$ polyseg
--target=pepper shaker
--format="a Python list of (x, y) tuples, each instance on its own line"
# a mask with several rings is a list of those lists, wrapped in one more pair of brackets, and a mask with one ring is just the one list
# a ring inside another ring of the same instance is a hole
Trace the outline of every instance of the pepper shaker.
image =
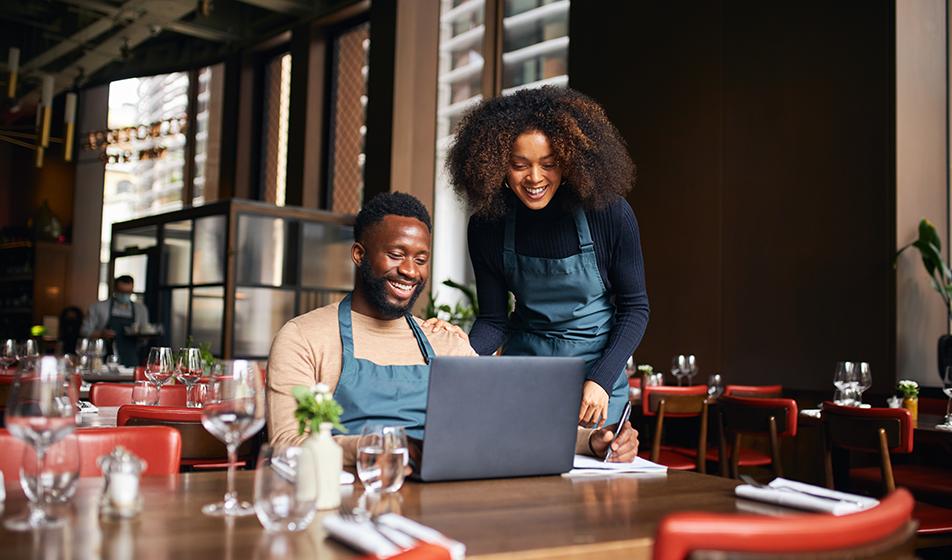
[(147, 463), (121, 446), (117, 446), (110, 454), (100, 457), (97, 461), (106, 479), (100, 506), (103, 514), (123, 518), (132, 518), (141, 510), (141, 499), (139, 491), (139, 477), (146, 467)]

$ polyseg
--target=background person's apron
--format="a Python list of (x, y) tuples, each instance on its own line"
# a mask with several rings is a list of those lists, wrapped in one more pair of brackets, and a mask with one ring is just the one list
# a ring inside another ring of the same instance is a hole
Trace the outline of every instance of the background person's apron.
[[(509, 289), (515, 296), (516, 306), (509, 319), (509, 337), (503, 347), (503, 355), (563, 356), (583, 358), (589, 370), (601, 356), (608, 343), (615, 312), (614, 305), (600, 275), (590, 229), (583, 209), (575, 209), (574, 217), (581, 253), (560, 259), (521, 256), (515, 252), (515, 208), (508, 213), (505, 227), (504, 256), (504, 271)], [(627, 380), (623, 368), (612, 386), (606, 424), (616, 422), (629, 397)]]
[(133, 336), (128, 336), (125, 329), (135, 323), (136, 315), (135, 304), (131, 302), (129, 303), (131, 310), (131, 317), (118, 317), (113, 314), (113, 307), (115, 300), (111, 297), (108, 314), (108, 321), (105, 328), (115, 332), (115, 337), (113, 343), (114, 347), (113, 351), (118, 357), (121, 364), (127, 367), (133, 367), (138, 366), (137, 339)]
[(405, 317), (416, 339), (425, 363), (420, 365), (379, 365), (368, 360), (355, 358), (351, 311), (351, 295), (349, 294), (340, 303), (338, 313), (339, 325), (343, 352), (341, 375), (333, 396), (343, 409), (341, 422), (347, 429), (349, 435), (359, 435), (364, 424), (371, 423), (405, 427), (408, 436), (422, 440), (428, 388), (430, 361), (435, 354), (420, 327), (409, 313)]

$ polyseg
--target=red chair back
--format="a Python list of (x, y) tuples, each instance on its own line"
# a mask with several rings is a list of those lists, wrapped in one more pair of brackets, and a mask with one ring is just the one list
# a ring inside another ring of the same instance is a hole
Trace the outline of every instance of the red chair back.
[(134, 381), (146, 381), (149, 379), (145, 375), (145, 368), (142, 366), (136, 366), (134, 369)]
[[(148, 426), (155, 425), (171, 427), (179, 431), (182, 439), (181, 465), (188, 467), (203, 465), (224, 466), (227, 461), (227, 451), (223, 443), (208, 432), (201, 423), (202, 409), (178, 407), (158, 406), (124, 405), (119, 408), (117, 416), (117, 426)], [(253, 459), (255, 451), (252, 437), (238, 448), (238, 457), (246, 460)]]
[(702, 405), (707, 397), (707, 388), (704, 384), (684, 387), (670, 386), (647, 386), (642, 389), (642, 407), (644, 416), (656, 416), (661, 401), (665, 401), (665, 416), (670, 417), (690, 417), (697, 416), (701, 413)]
[(783, 390), (782, 385), (765, 385), (761, 386), (747, 385), (729, 385), (725, 386), (723, 396), (752, 397), (777, 398), (781, 397)]
[(682, 560), (696, 550), (770, 554), (844, 553), (844, 557), (855, 557), (858, 548), (869, 547), (895, 548), (907, 543), (915, 534), (914, 524), (910, 523), (914, 500), (907, 490), (899, 489), (881, 502), (878, 506), (862, 512), (841, 516), (822, 514), (811, 514), (774, 517), (755, 515), (736, 515), (693, 512), (681, 512), (664, 517), (658, 528), (653, 551), (653, 560)]
[[(144, 475), (153, 476), (175, 474), (179, 471), (182, 439), (179, 433), (172, 428), (155, 426), (150, 427), (85, 428), (75, 431), (71, 437), (77, 437), (80, 456), (80, 476), (101, 476), (101, 471), (96, 462), (99, 457), (108, 454), (119, 444), (148, 463)], [(6, 480), (18, 480), (22, 458), (27, 445), (4, 430), (0, 430), (0, 468)]]
[[(124, 383), (93, 383), (90, 390), (90, 401), (97, 406), (120, 406), (132, 403), (133, 384)], [(166, 385), (161, 388), (159, 395), (159, 406), (186, 407), (186, 387), (182, 385)]]
[(879, 430), (885, 431), (885, 440), (890, 453), (911, 453), (913, 449), (913, 440), (914, 428), (909, 411), (903, 408), (865, 408), (840, 406), (828, 401), (823, 403), (822, 416), (829, 445), (869, 453), (879, 453), (881, 449)]
[[(742, 435), (765, 435), (768, 439), (770, 450), (770, 463), (776, 476), (783, 476), (781, 460), (780, 437), (785, 435), (793, 437), (797, 432), (798, 407), (793, 399), (737, 397), (723, 396), (717, 402), (719, 442), (719, 462), (722, 476), (737, 477), (742, 455)], [(728, 448), (730, 448), (730, 455), (728, 461)]]

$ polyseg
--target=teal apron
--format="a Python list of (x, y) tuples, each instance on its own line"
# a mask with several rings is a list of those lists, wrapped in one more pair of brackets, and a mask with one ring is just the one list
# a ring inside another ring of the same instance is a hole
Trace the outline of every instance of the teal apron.
[(113, 353), (118, 356), (121, 365), (128, 367), (138, 367), (137, 339), (126, 334), (126, 327), (131, 326), (135, 323), (136, 317), (135, 304), (130, 302), (132, 317), (118, 317), (113, 315), (113, 309), (114, 299), (110, 299), (108, 315), (108, 321), (105, 328), (115, 332)]
[(435, 355), (422, 330), (409, 313), (405, 317), (416, 339), (425, 363), (420, 365), (379, 365), (368, 360), (355, 358), (351, 311), (351, 295), (349, 294), (340, 302), (338, 316), (342, 347), (342, 371), (333, 397), (343, 408), (341, 422), (351, 435), (359, 435), (362, 427), (369, 422), (393, 426), (403, 426), (410, 437), (422, 440), (427, 397), (430, 362)]
[[(592, 237), (587, 219), (582, 209), (575, 209), (574, 216), (581, 253), (564, 258), (556, 259), (522, 256), (515, 253), (515, 209), (509, 212), (505, 225), (504, 258), (504, 270), (508, 287), (515, 297), (516, 306), (509, 320), (509, 337), (503, 347), (503, 355), (567, 356), (583, 358), (589, 370), (601, 356), (607, 346), (614, 319), (615, 308), (599, 272)], [(607, 424), (616, 423), (629, 397), (627, 380), (623, 369), (613, 384), (609, 400)]]

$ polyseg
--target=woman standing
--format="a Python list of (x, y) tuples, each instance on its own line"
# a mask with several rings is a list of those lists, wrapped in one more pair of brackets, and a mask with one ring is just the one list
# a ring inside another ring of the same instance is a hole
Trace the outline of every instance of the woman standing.
[[(476, 279), (480, 312), (469, 335), (471, 345), (481, 355), (491, 354), (501, 347), (503, 355), (578, 356), (585, 359), (588, 369), (578, 420), (582, 425), (600, 424), (617, 419), (629, 395), (624, 366), (643, 336), (649, 313), (637, 219), (624, 197), (634, 183), (635, 168), (619, 134), (596, 102), (570, 89), (547, 87), (522, 91), (484, 101), (461, 121), (446, 163), (455, 189), (467, 200), (472, 214), (468, 230), (468, 243)], [(515, 311), (508, 313), (509, 292), (515, 296)]]

